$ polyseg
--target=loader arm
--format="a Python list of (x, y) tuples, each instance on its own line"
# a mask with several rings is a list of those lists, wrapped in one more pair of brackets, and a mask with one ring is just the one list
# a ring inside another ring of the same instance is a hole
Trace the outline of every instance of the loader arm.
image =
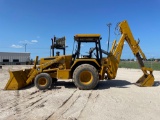
[(108, 79), (114, 79), (116, 76), (117, 71), (121, 56), (125, 40), (127, 42), (130, 47), (130, 48), (132, 51), (132, 52), (137, 59), (140, 67), (142, 71), (145, 74), (135, 83), (140, 86), (152, 86), (154, 83), (154, 78), (152, 72), (154, 71), (150, 68), (146, 68), (144, 65), (143, 60), (146, 60), (145, 54), (142, 51), (139, 45), (139, 41), (138, 43), (134, 38), (127, 22), (128, 21), (124, 21), (120, 23), (119, 26), (121, 34), (121, 37), (117, 45), (116, 46), (116, 41), (113, 42), (112, 48), (109, 54), (107, 63), (108, 63), (107, 71)]
[[(17, 90), (25, 87), (26, 86), (30, 85), (33, 81), (36, 76), (37, 75), (43, 72), (44, 72), (48, 71), (45, 69), (47, 68), (53, 64), (55, 63), (59, 63), (62, 59), (62, 62), (64, 58), (63, 56), (59, 56), (55, 57), (56, 58), (45, 63), (40, 65), (41, 66), (36, 66), (36, 64), (38, 60), (38, 56), (37, 55), (35, 62), (35, 63), (32, 69), (28, 69), (16, 71), (9, 71), (10, 75), (10, 78), (7, 83), (4, 89), (7, 90)], [(54, 69), (49, 69), (50, 73), (52, 71), (55, 71), (59, 68), (52, 68)]]

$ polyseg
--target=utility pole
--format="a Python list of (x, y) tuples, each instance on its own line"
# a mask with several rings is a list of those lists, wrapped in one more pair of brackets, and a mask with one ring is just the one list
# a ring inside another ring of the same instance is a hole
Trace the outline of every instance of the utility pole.
[(25, 48), (25, 53), (26, 51), (26, 49), (27, 43), (24, 44)]
[(108, 41), (108, 45), (107, 52), (109, 52), (109, 48), (110, 36), (110, 31), (111, 23), (108, 23), (107, 25), (109, 29), (108, 33), (109, 31)]

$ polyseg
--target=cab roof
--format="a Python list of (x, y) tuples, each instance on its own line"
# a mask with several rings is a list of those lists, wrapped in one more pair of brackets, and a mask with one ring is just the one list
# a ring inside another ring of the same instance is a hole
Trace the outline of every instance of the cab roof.
[(101, 39), (101, 35), (99, 34), (76, 34), (74, 37), (75, 42), (76, 41), (83, 42), (96, 42), (96, 41)]

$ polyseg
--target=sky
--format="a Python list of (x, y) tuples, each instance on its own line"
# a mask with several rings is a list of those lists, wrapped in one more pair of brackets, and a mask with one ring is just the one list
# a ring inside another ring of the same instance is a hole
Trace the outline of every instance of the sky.
[[(107, 24), (111, 22), (110, 39), (110, 49), (114, 38), (118, 41), (120, 37), (115, 34), (115, 28), (117, 23), (127, 19), (132, 32), (135, 39), (140, 39), (140, 46), (142, 50), (145, 54), (147, 58), (160, 58), (160, 0), (0, 0), (0, 52), (27, 52), (31, 53), (31, 58), (34, 59), (37, 55), (41, 58), (50, 56), (51, 39), (53, 36), (60, 37), (66, 36), (66, 45), (68, 46), (66, 49), (66, 54), (72, 54), (72, 52), (74, 41), (74, 35), (82, 33), (85, 34), (91, 33), (95, 34), (96, 33), (101, 34), (102, 40), (101, 39), (102, 49), (107, 50), (108, 33), (108, 29)], [(129, 58), (130, 59), (134, 57), (128, 45), (126, 43), (121, 57), (125, 59)], [(85, 45), (81, 46), (84, 53), (86, 49)]]

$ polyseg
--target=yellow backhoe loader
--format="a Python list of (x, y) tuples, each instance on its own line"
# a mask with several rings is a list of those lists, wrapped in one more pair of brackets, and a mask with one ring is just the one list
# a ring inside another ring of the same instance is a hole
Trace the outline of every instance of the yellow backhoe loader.
[[(41, 58), (40, 61), (40, 65), (36, 65), (38, 58), (37, 56), (35, 62), (35, 63), (32, 69), (28, 69), (16, 71), (9, 71), (10, 75), (10, 78), (8, 82), (5, 87), (5, 90), (17, 90), (25, 87), (32, 83), (34, 83), (37, 88), (41, 90), (48, 89), (51, 85), (53, 80), (64, 79), (64, 80), (69, 79), (73, 79), (74, 84), (80, 89), (86, 90), (95, 88), (100, 80), (109, 79), (113, 79), (116, 77), (117, 71), (121, 56), (123, 48), (124, 42), (126, 41), (130, 47), (133, 53), (136, 57), (139, 63), (141, 69), (144, 74), (139, 79), (136, 83), (139, 86), (145, 87), (146, 86), (152, 86), (154, 83), (154, 77), (152, 73), (154, 71), (150, 68), (145, 67), (143, 62), (146, 58), (140, 47), (137, 42), (134, 38), (128, 25), (127, 21), (122, 21), (119, 25), (119, 29), (121, 33), (121, 37), (118, 43), (117, 44), (115, 40), (110, 51), (111, 52), (106, 52), (105, 50), (101, 49), (101, 45), (100, 42), (101, 38), (100, 34), (78, 34), (74, 36), (74, 40), (77, 44), (74, 54), (70, 55), (52, 56), (53, 57)], [(91, 48), (90, 48), (87, 55), (82, 55), (81, 50), (84, 43), (89, 43), (89, 45), (93, 44), (95, 46)], [(102, 57), (102, 54), (107, 54), (107, 57)]]

